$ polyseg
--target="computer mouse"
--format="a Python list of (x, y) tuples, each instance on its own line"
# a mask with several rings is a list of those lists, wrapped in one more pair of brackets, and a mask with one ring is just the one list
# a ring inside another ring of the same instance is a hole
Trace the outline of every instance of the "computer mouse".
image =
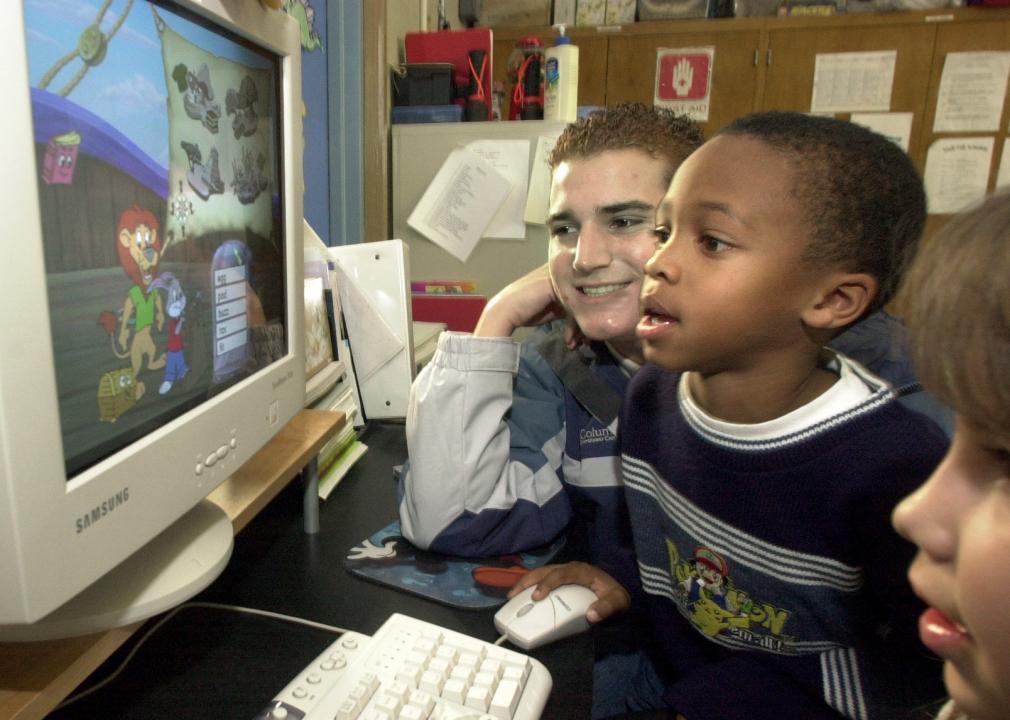
[(582, 632), (590, 627), (585, 612), (597, 599), (596, 594), (587, 587), (575, 584), (558, 586), (539, 601), (532, 600), (531, 596), (536, 586), (529, 587), (511, 599), (496, 612), (494, 622), (496, 629), (518, 647), (529, 650), (559, 639)]

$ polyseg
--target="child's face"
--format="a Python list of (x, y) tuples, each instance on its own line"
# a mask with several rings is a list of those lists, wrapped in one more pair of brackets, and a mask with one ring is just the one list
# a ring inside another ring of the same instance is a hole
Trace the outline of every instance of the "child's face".
[(985, 431), (959, 416), (953, 443), (943, 462), (924, 485), (897, 506), (893, 519), (897, 531), (920, 547), (908, 573), (915, 592), (931, 607), (920, 618), (919, 629), (922, 642), (944, 661), (944, 679), (949, 692), (963, 711), (975, 720), (1006, 718), (1010, 702), (1010, 604), (1007, 600), (1010, 583), (1010, 431), (999, 434)]
[(774, 368), (784, 355), (805, 339), (800, 314), (813, 297), (821, 275), (802, 264), (808, 229), (799, 206), (792, 197), (793, 171), (783, 154), (750, 137), (719, 136), (705, 144), (680, 166), (657, 214), (657, 250), (646, 265), (641, 318), (637, 330), (647, 360), (669, 369), (716, 373)]
[(548, 224), (550, 234), (549, 257), (550, 276), (560, 300), (573, 317), (583, 334), (590, 339), (625, 342), (638, 350), (635, 329), (639, 316), (639, 297), (645, 263), (654, 249), (653, 231), (656, 209), (666, 190), (668, 167), (667, 161), (651, 157), (642, 151), (629, 149), (604, 152), (589, 158), (565, 161), (556, 168), (553, 177)]

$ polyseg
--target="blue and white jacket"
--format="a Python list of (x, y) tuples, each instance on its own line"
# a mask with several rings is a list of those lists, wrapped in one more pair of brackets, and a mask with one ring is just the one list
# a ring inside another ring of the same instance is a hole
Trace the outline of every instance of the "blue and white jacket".
[(400, 522), (404, 537), (421, 548), (458, 556), (482, 557), (519, 552), (549, 543), (567, 529), (570, 542), (587, 553), (584, 559), (619, 574), (630, 560), (631, 546), (616, 447), (617, 418), (629, 375), (603, 343), (592, 343), (572, 352), (563, 343), (563, 323), (534, 330), (524, 342), (449, 332), (442, 333), (433, 361), (422, 370), (412, 388), (406, 426), (409, 460), (401, 474)]

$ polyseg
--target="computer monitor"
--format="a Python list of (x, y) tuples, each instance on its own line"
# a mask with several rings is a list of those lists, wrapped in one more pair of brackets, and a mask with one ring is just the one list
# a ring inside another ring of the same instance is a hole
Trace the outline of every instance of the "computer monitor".
[(10, 0), (0, 4), (0, 81), (3, 190), (0, 211), (5, 236), (0, 278), (9, 305), (0, 340), (0, 582), (0, 640), (42, 639), (80, 634), (131, 622), (176, 604), (206, 586), (221, 571), (231, 552), (232, 523), (206, 496), (259, 449), (302, 408), (304, 396), (300, 38), (296, 22), (254, 0), (128, 0), (90, 4), (65, 1)]

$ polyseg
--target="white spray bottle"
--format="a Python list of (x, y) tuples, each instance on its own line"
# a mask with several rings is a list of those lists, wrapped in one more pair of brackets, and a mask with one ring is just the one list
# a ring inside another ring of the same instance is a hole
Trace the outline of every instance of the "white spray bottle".
[(554, 25), (559, 34), (556, 44), (545, 51), (544, 116), (545, 120), (568, 122), (574, 122), (577, 118), (579, 50), (565, 34), (565, 25)]

